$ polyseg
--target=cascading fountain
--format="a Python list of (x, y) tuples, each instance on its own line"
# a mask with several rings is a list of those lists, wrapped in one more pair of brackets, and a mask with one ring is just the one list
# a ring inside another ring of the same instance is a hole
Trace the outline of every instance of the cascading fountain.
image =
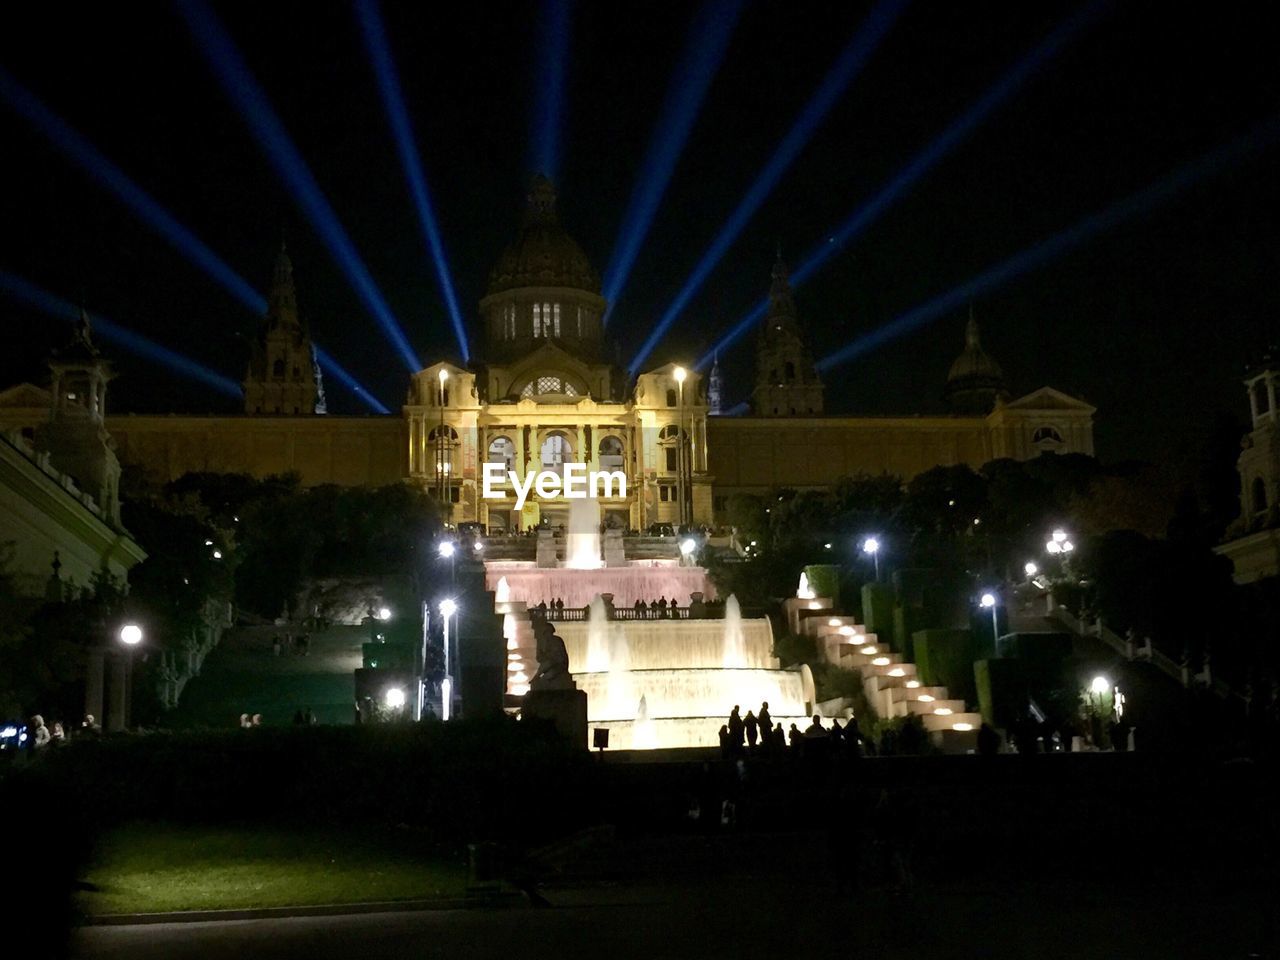
[(727, 600), (725, 619), (694, 619), (607, 621), (604, 603), (593, 603), (586, 622), (564, 622), (556, 625), (568, 653), (576, 684), (588, 694), (588, 724), (611, 729), (611, 748), (650, 749), (657, 747), (713, 746), (718, 743), (717, 730), (737, 703), (745, 714), (767, 700), (774, 720), (802, 724), (814, 697), (811, 684), (799, 671), (782, 670), (772, 654), (773, 634), (768, 618), (743, 618), (735, 597)]
[(516, 696), (528, 690), (527, 678), (536, 670), (529, 608), (559, 597), (568, 608), (588, 608), (587, 620), (555, 623), (565, 643), (573, 679), (588, 697), (588, 725), (610, 729), (611, 749), (646, 749), (718, 745), (718, 730), (736, 703), (744, 714), (767, 701), (775, 722), (804, 724), (815, 696), (811, 677), (799, 670), (782, 670), (773, 655), (773, 632), (768, 618), (743, 618), (736, 596), (727, 598), (724, 618), (611, 620), (602, 594), (611, 594), (616, 610), (661, 597), (686, 603), (695, 590), (711, 600), (715, 591), (702, 567), (680, 567), (678, 561), (633, 561), (623, 568), (602, 566), (597, 501), (571, 500), (566, 558), (562, 566), (547, 569), (516, 561), (486, 561), (488, 582), (495, 593), (508, 642), (508, 692)]

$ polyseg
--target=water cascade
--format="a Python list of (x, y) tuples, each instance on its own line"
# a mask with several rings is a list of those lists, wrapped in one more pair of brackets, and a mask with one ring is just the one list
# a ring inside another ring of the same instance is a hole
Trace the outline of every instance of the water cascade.
[(600, 526), (601, 518), (599, 501), (592, 497), (570, 499), (566, 550), (565, 567), (576, 570), (598, 569), (602, 567)]
[(495, 589), (495, 602), (500, 604), (509, 602), (511, 598), (510, 593), (510, 586), (505, 576), (498, 579)]
[(723, 625), (723, 666), (728, 669), (740, 669), (747, 667), (746, 642), (743, 630), (740, 606), (736, 596), (731, 594), (726, 601)]

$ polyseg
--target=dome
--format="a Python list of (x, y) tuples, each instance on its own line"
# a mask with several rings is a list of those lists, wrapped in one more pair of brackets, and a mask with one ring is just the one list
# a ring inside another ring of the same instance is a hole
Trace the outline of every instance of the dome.
[(966, 327), (964, 350), (953, 363), (950, 369), (944, 395), (950, 407), (957, 413), (982, 414), (990, 412), (997, 400), (1007, 398), (1003, 372), (998, 363), (981, 347), (977, 323), (971, 314)]
[(948, 376), (948, 383), (962, 380), (971, 382), (986, 381), (996, 385), (1003, 385), (1004, 376), (999, 364), (981, 347), (976, 321), (970, 317), (966, 331), (966, 344), (963, 351), (952, 364)]
[(487, 294), (491, 295), (523, 287), (562, 287), (583, 290), (599, 295), (601, 282), (582, 249), (560, 225), (556, 209), (556, 193), (551, 183), (545, 176), (534, 177), (527, 200), (525, 215), (516, 241), (507, 247), (490, 273)]

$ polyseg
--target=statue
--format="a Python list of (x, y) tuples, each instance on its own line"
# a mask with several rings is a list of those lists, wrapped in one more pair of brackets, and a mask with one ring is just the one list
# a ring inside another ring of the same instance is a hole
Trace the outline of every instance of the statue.
[(569, 672), (569, 660), (564, 641), (556, 634), (552, 623), (544, 619), (536, 619), (533, 624), (536, 641), (536, 656), (538, 663), (538, 670), (530, 682), (530, 690), (576, 689)]

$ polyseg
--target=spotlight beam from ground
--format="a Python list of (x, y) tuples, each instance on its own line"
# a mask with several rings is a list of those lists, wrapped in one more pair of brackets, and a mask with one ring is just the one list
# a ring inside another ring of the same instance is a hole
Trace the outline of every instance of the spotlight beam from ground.
[(704, 99), (722, 61), (743, 6), (742, 0), (707, 0), (695, 16), (680, 63), (672, 77), (658, 123), (654, 129), (614, 245), (613, 255), (604, 276), (603, 294), (608, 304), (602, 321), (607, 325), (649, 230)]
[(470, 360), (469, 346), (441, 235), (392, 53), (377, 0), (357, 0), (356, 12), (404, 171), (433, 262), (441, 293), (465, 364)]
[[(790, 277), (793, 287), (801, 285), (905, 195), (910, 188), (1002, 105), (1048, 61), (1058, 54), (1076, 35), (1097, 19), (1111, 0), (1095, 0), (1080, 9), (1019, 60), (975, 101), (871, 197), (859, 206), (801, 261)], [(700, 370), (711, 363), (716, 353), (725, 351), (763, 318), (768, 308), (768, 300), (765, 296), (700, 359), (696, 368)]]
[(259, 315), (265, 313), (266, 302), (257, 291), (148, 193), (86, 139), (53, 112), (33, 94), (0, 69), (0, 95), (14, 111), (32, 124), (64, 155), (105, 188), (188, 259), (216, 281), (241, 303)]
[(634, 377), (657, 345), (673, 325), (685, 308), (809, 140), (827, 114), (837, 102), (906, 6), (906, 0), (880, 0), (846, 46), (817, 89), (716, 236), (656, 326), (629, 365), (629, 373)]
[[(188, 357), (132, 331), (96, 313), (89, 313), (94, 331), (129, 352), (149, 361), (157, 363), (180, 375), (191, 378), (227, 396), (239, 398), (243, 395), (241, 386), (230, 378), (222, 375)], [(70, 325), (79, 314), (79, 309), (70, 301), (59, 297), (8, 271), (0, 270), (0, 288), (14, 299)]]
[(962, 306), (976, 297), (1053, 260), (1108, 229), (1150, 210), (1198, 182), (1245, 160), (1249, 155), (1280, 140), (1280, 114), (1256, 126), (1250, 133), (1183, 164), (1153, 183), (1083, 218), (1060, 232), (989, 268), (949, 291), (896, 317), (888, 323), (823, 358), (817, 365), (820, 371), (829, 371)]
[(530, 48), (535, 56), (533, 124), (531, 135), (533, 172), (545, 174), (553, 183), (557, 181), (561, 155), (561, 142), (566, 110), (566, 76), (571, 27), (571, 0), (541, 0), (536, 34), (539, 42)]
[(313, 344), (316, 358), (326, 375), (330, 376), (363, 401), (372, 409), (379, 414), (389, 414), (391, 411), (375, 397), (358, 381), (347, 371), (326, 351), (317, 344)]
[(371, 275), (307, 165), (227, 32), (209, 6), (202, 0), (181, 0), (178, 4), (197, 46), (229, 98), (235, 105), (271, 164), (317, 232), (336, 262), (411, 372), (419, 371), (421, 363)]

